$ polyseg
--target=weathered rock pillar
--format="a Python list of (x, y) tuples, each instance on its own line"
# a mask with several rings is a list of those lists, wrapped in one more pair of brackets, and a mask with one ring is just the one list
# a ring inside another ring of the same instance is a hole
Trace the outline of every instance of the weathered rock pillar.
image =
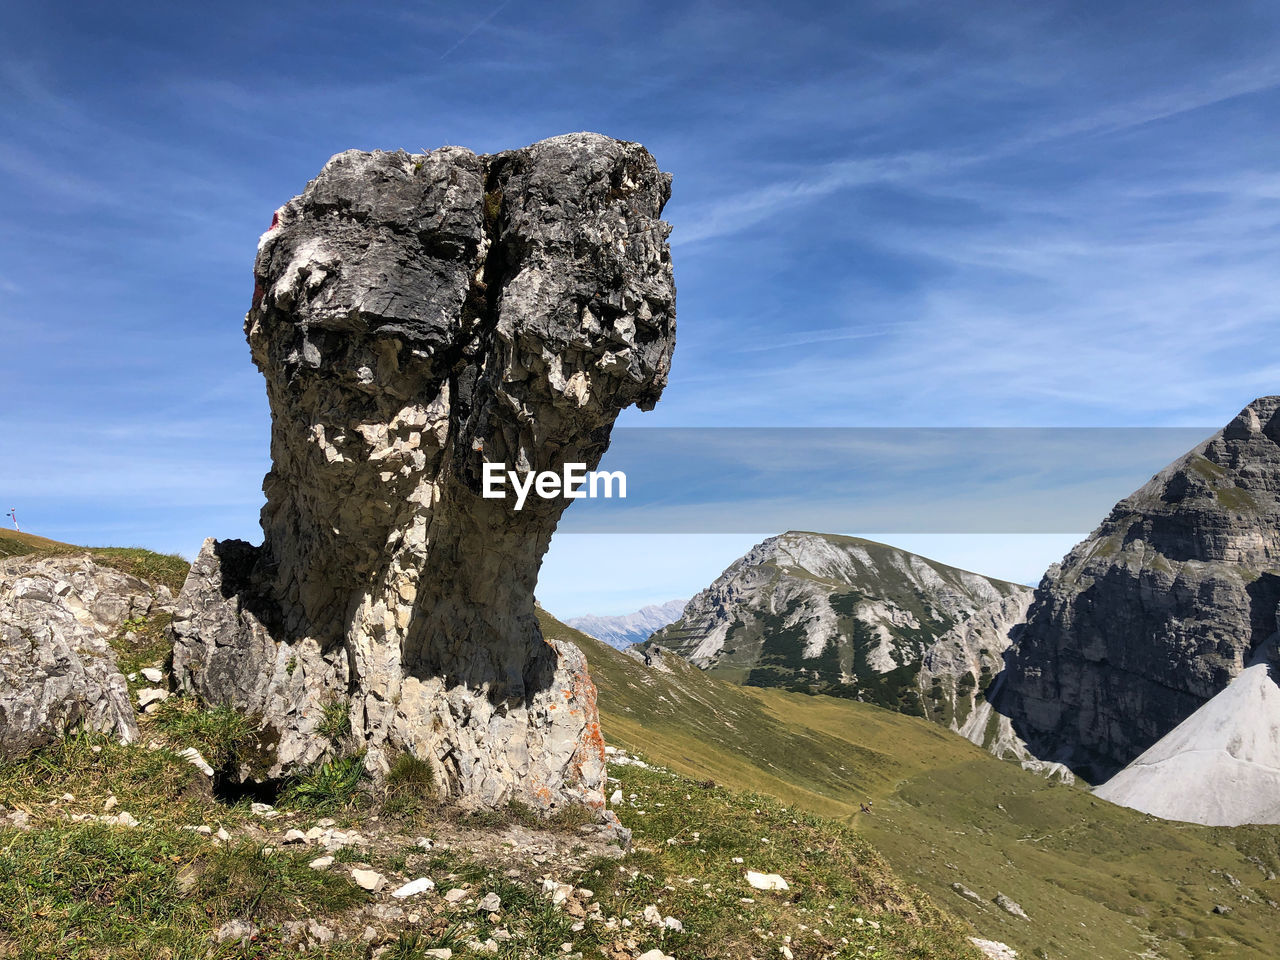
[(240, 776), (276, 777), (324, 757), (335, 748), (322, 732), (347, 713), (353, 739), (377, 766), (403, 750), (434, 763), (443, 791), (487, 806), (518, 797), (545, 810), (570, 801), (602, 807), (603, 756), (593, 687), (580, 651), (542, 637), (534, 613), (535, 578), (566, 499), (493, 500), (480, 497), (484, 459), (518, 470), (559, 470), (565, 462), (599, 463), (618, 412), (633, 403), (650, 410), (666, 384), (675, 337), (675, 294), (663, 210), (671, 183), (642, 146), (584, 133), (558, 137), (518, 150), (484, 157), (454, 146), (419, 154), (350, 151), (333, 157), (303, 194), (282, 207), (260, 245), (255, 268), (256, 289), (245, 327), (255, 363), (266, 379), (273, 420), (262, 546), (207, 540), (187, 582), (175, 628), (174, 673), (186, 690), (263, 718), (262, 762)]

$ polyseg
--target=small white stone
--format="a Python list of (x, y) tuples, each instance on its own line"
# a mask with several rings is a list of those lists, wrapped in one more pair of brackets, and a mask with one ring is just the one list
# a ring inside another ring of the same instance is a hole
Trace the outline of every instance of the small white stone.
[(467, 890), (460, 888), (453, 888), (445, 893), (444, 898), (446, 902), (453, 904), (460, 902), (467, 896)]
[(624, 802), (624, 796), (621, 789), (616, 789), (611, 795), (609, 799), (609, 805), (616, 807)]
[(753, 888), (770, 891), (784, 891), (790, 889), (787, 881), (778, 874), (767, 874), (754, 871), (747, 871), (745, 876), (747, 881)]
[(106, 799), (103, 805), (104, 812), (108, 813), (114, 809), (118, 804), (118, 800), (113, 794)]
[(636, 960), (675, 960), (660, 949), (654, 948), (640, 955)]
[(218, 839), (224, 842), (231, 840), (231, 834), (224, 828), (219, 828), (215, 835)]
[(142, 677), (147, 681), (154, 684), (160, 683), (163, 679), (163, 672), (159, 668), (149, 667), (140, 671)]
[(179, 756), (186, 760), (198, 769), (206, 776), (213, 777), (214, 771), (197, 749), (193, 747), (188, 747), (178, 753)]
[(316, 870), (322, 870), (326, 869), (334, 863), (334, 857), (330, 856), (322, 856), (310, 862), (309, 867)]
[(146, 688), (138, 691), (138, 702), (140, 707), (144, 709), (150, 705), (156, 703), (166, 700), (169, 696), (168, 691), (158, 688)]
[(237, 942), (246, 942), (258, 933), (258, 927), (250, 922), (237, 919), (222, 924), (215, 933), (215, 938), (220, 942), (232, 941)]
[(385, 885), (386, 881), (383, 875), (373, 870), (355, 869), (351, 874), (353, 881), (364, 890), (373, 893), (379, 892)]
[(284, 835), (282, 839), (282, 843), (287, 845), (294, 844), (304, 844), (307, 839), (306, 835), (300, 830), (296, 829), (290, 829)]
[(421, 877), (405, 884), (392, 892), (391, 896), (400, 899), (416, 896), (434, 889), (435, 885), (433, 881), (426, 877)]

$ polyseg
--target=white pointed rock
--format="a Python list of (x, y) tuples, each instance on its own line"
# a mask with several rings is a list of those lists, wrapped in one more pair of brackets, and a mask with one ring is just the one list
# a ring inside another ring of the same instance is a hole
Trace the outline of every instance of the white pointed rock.
[(1273, 680), (1268, 656), (1264, 653), (1219, 693), (1094, 792), (1103, 799), (1166, 819), (1218, 826), (1280, 823), (1280, 686)]

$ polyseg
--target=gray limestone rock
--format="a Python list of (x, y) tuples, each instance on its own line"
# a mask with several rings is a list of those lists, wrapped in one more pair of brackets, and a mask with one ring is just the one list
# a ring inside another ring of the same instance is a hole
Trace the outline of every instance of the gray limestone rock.
[(401, 750), (432, 762), (440, 791), (488, 806), (518, 797), (544, 810), (568, 801), (603, 808), (603, 756), (593, 687), (580, 651), (540, 635), (532, 593), (543, 554), (568, 500), (530, 497), (524, 505), (480, 496), (485, 460), (519, 471), (560, 470), (567, 461), (598, 465), (618, 412), (632, 404), (651, 409), (666, 383), (675, 336), (675, 294), (663, 210), (671, 184), (642, 146), (591, 134), (571, 134), (489, 157), (451, 146), (424, 154), (347, 152), (334, 157), (301, 195), (284, 206), (259, 246), (254, 299), (245, 326), (254, 361), (265, 377), (272, 414), (272, 467), (264, 482), (263, 546), (208, 540), (192, 568), (175, 622), (174, 676), (184, 689), (210, 703), (234, 705), (262, 722), (260, 757), (239, 770), (241, 777), (277, 777), (332, 754), (334, 726), (378, 768)]
[(753, 685), (781, 686), (862, 699), (914, 713), (922, 712), (918, 682), (924, 654), (938, 639), (988, 606), (1031, 593), (1028, 588), (961, 570), (872, 540), (792, 530), (756, 545), (685, 606), (681, 619), (655, 633), (642, 651), (651, 658), (655, 643), (672, 650), (702, 668), (733, 670)]
[(16, 557), (0, 562), (0, 756), (14, 758), (46, 744), (68, 732), (87, 727), (128, 741), (138, 736), (135, 712), (109, 640), (115, 637), (127, 618), (151, 614), (168, 603), (168, 592), (84, 556)]
[(1006, 667), (992, 701), (1039, 756), (1066, 762), (1094, 783), (1103, 780), (1139, 755), (1222, 690), (1244, 670), (1252, 655), (1275, 630), (1280, 578), (1280, 396), (1251, 402), (1226, 428), (1170, 465), (1134, 494), (1118, 503), (1100, 527), (1049, 571), (1038, 588), (1025, 625), (1006, 657)]

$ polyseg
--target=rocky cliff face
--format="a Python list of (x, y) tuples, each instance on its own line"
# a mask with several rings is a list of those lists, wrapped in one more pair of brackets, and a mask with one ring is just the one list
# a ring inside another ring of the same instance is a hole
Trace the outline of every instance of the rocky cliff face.
[(652, 641), (673, 650), (705, 668), (719, 670), (753, 685), (782, 686), (857, 698), (921, 714), (918, 680), (923, 654), (944, 634), (986, 606), (1029, 593), (1029, 589), (957, 569), (874, 541), (824, 534), (791, 532), (762, 542), (728, 568), (709, 588), (689, 601), (680, 620), (655, 634)]
[(1280, 575), (1280, 397), (1266, 397), (1249, 404), (1225, 429), (1169, 466), (1136, 493), (1118, 503), (1100, 527), (1048, 573), (1037, 590), (1026, 624), (1009, 653), (995, 704), (1039, 756), (1064, 761), (1095, 782), (1105, 779), (1161, 738), (1240, 675), (1253, 652), (1275, 631)]
[(921, 661), (920, 684), (928, 717), (959, 732), (966, 727), (978, 707), (984, 702), (985, 692), (1003, 667), (1003, 655), (1020, 629), (1032, 597), (1031, 589), (1023, 589), (976, 609), (971, 616), (949, 628), (925, 651)]
[(272, 468), (264, 482), (263, 545), (208, 541), (192, 569), (175, 626), (174, 672), (183, 687), (213, 704), (230, 704), (262, 718), (263, 762), (241, 775), (275, 777), (328, 755), (336, 746), (320, 734), (323, 718), (346, 717), (353, 742), (376, 768), (398, 750), (432, 761), (447, 792), (486, 805), (518, 797), (544, 808), (571, 801), (602, 805), (603, 757), (592, 684), (576, 648), (543, 639), (534, 614), (533, 588), (542, 557), (567, 500), (530, 497), (519, 512), (513, 501), (481, 498), (482, 467), (486, 459), (520, 472), (558, 470), (567, 462), (599, 463), (618, 412), (632, 403), (649, 410), (665, 386), (674, 340), (674, 287), (662, 211), (671, 184), (642, 146), (576, 133), (489, 157), (451, 146), (425, 154), (347, 152), (334, 157), (302, 194), (282, 208), (258, 249), (253, 303), (245, 327), (255, 363), (266, 379), (272, 415)]
[(14, 758), (78, 729), (89, 728), (129, 741), (139, 735), (135, 711), (110, 643), (128, 619), (170, 608), (172, 599), (166, 590), (82, 556), (35, 557), (18, 557), (0, 561), (0, 757)]

